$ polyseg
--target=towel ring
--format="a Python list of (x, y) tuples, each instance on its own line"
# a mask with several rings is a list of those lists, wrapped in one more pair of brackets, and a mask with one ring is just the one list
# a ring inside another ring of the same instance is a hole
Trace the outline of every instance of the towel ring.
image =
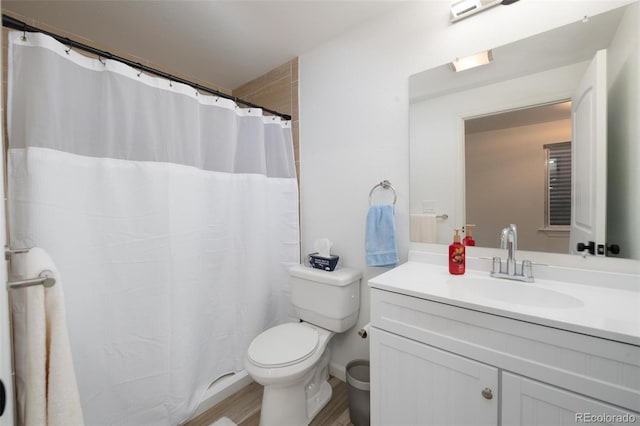
[(384, 180), (376, 185), (372, 188), (369, 194), (369, 205), (371, 205), (371, 200), (373, 192), (379, 187), (383, 188), (384, 189), (393, 191), (394, 198), (393, 201), (394, 206), (397, 200), (397, 194), (395, 189), (388, 180)]

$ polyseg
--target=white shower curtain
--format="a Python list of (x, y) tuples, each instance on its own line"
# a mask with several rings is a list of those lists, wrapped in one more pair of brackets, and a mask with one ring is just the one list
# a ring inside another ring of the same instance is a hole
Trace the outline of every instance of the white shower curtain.
[(252, 338), (263, 330), (292, 318), (287, 267), (299, 262), (298, 200), (290, 125), (276, 118), (262, 116), (260, 109), (240, 109), (229, 100), (196, 94), (194, 88), (149, 76), (116, 61), (88, 58), (45, 35), (10, 33), (8, 103), (9, 151), (8, 155), (10, 234), (12, 247), (43, 246), (55, 261), (63, 278), (71, 347), (85, 420), (88, 425), (174, 425), (188, 419), (212, 380), (225, 372), (241, 370), (246, 349)]

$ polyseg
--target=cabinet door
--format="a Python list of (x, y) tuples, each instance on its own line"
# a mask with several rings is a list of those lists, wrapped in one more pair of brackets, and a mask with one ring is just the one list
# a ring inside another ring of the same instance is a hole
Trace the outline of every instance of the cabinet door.
[(640, 413), (626, 412), (614, 406), (580, 395), (510, 373), (502, 372), (502, 425), (507, 426), (523, 425), (540, 426), (544, 425), (553, 426), (574, 425), (584, 423), (600, 425), (610, 425), (640, 422)]
[(386, 332), (376, 328), (371, 328), (371, 413), (373, 425), (415, 426), (424, 425), (436, 425), (440, 426), (453, 425), (497, 425), (498, 411), (498, 370), (493, 367)]

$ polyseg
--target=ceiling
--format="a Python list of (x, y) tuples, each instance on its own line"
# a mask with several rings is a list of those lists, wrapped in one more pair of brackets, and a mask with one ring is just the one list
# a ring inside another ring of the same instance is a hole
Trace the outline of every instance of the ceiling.
[(75, 35), (78, 41), (118, 54), (124, 53), (142, 58), (175, 74), (210, 83), (226, 89), (234, 89), (339, 35), (365, 22), (390, 11), (404, 3), (402, 0), (352, 1), (304, 0), (293, 1), (249, 0), (70, 0), (2, 0), (2, 9), (15, 17), (29, 18)]

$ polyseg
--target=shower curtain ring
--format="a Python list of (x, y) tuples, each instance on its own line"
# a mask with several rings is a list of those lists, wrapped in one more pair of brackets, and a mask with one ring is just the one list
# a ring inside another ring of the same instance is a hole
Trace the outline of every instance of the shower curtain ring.
[(68, 47), (69, 48), (65, 49), (65, 53), (68, 55), (69, 55), (71, 50), (72, 50), (72, 46), (68, 46)]
[(99, 55), (98, 59), (100, 63), (104, 66), (106, 66), (106, 60), (104, 59), (100, 56)]
[(22, 41), (27, 41), (26, 32), (26, 24), (23, 28), (23, 34), (21, 38)]

